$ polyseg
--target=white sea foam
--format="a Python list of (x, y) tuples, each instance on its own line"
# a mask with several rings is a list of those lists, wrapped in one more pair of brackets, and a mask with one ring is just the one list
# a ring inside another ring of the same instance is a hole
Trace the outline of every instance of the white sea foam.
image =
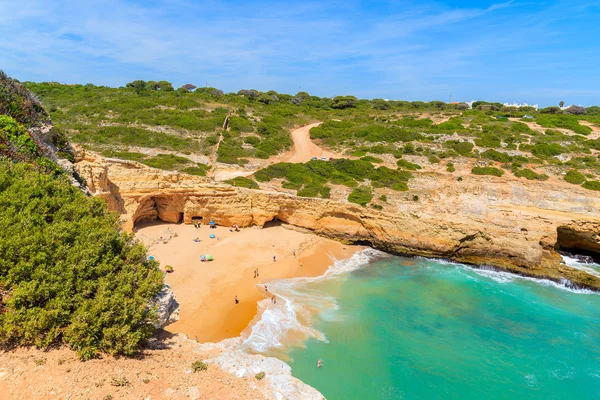
[(579, 259), (569, 255), (561, 254), (563, 260), (567, 266), (581, 270), (588, 273), (593, 276), (600, 277), (600, 265), (595, 263), (589, 263), (583, 262)]
[(273, 304), (269, 298), (259, 302), (259, 311), (256, 318), (242, 334), (242, 348), (248, 352), (284, 355), (286, 349), (292, 346), (302, 346), (305, 341), (310, 338), (322, 341), (328, 340), (324, 334), (313, 327), (312, 320), (315, 314), (325, 315), (328, 319), (333, 319), (334, 312), (338, 307), (335, 298), (315, 289), (310, 288), (309, 284), (345, 278), (349, 272), (356, 270), (367, 264), (372, 260), (387, 255), (379, 251), (371, 249), (365, 249), (354, 254), (351, 258), (343, 260), (335, 260), (323, 276), (309, 278), (296, 278), (277, 280), (268, 283), (269, 293), (276, 295), (277, 303)]
[(502, 284), (514, 282), (516, 280), (526, 280), (544, 286), (550, 286), (558, 289), (580, 294), (597, 294), (597, 292), (587, 289), (573, 287), (570, 281), (566, 279), (561, 279), (561, 281), (557, 282), (547, 279), (543, 279), (524, 276), (519, 275), (504, 271), (498, 271), (489, 266), (474, 267), (466, 265), (462, 266), (472, 271), (481, 276), (488, 278)]

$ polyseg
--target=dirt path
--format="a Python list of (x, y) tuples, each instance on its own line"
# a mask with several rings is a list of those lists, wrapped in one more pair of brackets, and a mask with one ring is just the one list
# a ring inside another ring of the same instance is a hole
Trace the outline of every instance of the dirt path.
[(283, 154), (271, 157), (267, 160), (249, 159), (258, 166), (254, 169), (243, 169), (234, 167), (228, 168), (217, 167), (212, 172), (215, 180), (221, 181), (240, 176), (248, 176), (252, 174), (257, 170), (279, 162), (284, 162), (301, 163), (309, 161), (315, 157), (319, 159), (324, 158), (341, 158), (342, 156), (334, 152), (323, 149), (312, 141), (310, 137), (310, 129), (319, 125), (323, 122), (317, 122), (296, 129), (291, 131), (293, 145), (291, 150)]
[(309, 132), (311, 128), (319, 126), (322, 122), (316, 122), (293, 130), (291, 134), (293, 142), (294, 143), (291, 151), (279, 157), (277, 161), (300, 163), (306, 162), (315, 157), (319, 158), (326, 157), (327, 159), (332, 158), (339, 158), (340, 156), (333, 152), (324, 149), (315, 144), (310, 138), (310, 134)]

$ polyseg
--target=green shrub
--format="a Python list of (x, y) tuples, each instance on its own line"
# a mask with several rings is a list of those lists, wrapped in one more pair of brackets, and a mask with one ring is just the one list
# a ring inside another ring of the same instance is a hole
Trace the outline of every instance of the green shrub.
[(191, 364), (191, 368), (193, 372), (196, 372), (205, 371), (208, 369), (208, 365), (205, 363), (199, 360), (197, 360)]
[(87, 197), (62, 177), (55, 178), (36, 171), (31, 166), (20, 163), (15, 165), (2, 160), (0, 167), (0, 222), (3, 228), (0, 232), (0, 284), (11, 295), (2, 299), (4, 310), (0, 315), (0, 341), (4, 346), (33, 345), (44, 348), (59, 342), (65, 342), (84, 359), (95, 357), (99, 352), (132, 355), (141, 343), (153, 333), (154, 312), (147, 308), (148, 300), (162, 288), (162, 275), (156, 262), (147, 260), (146, 250), (143, 245), (134, 243), (131, 237), (121, 232), (117, 216), (109, 212), (103, 199)]
[(542, 158), (559, 155), (563, 153), (564, 149), (557, 143), (536, 143), (531, 150), (532, 154), (538, 157)]
[(383, 160), (379, 158), (371, 156), (364, 156), (360, 158), (360, 160), (372, 163), (383, 163)]
[(241, 177), (236, 177), (225, 181), (225, 183), (227, 183), (234, 186), (239, 187), (254, 189), (259, 189), (259, 185), (253, 180), (249, 178), (239, 176)]
[(447, 140), (449, 141), (444, 142), (444, 146), (457, 152), (459, 155), (466, 156), (470, 155), (472, 150), (473, 150), (474, 145), (472, 143), (465, 141), (451, 140)]
[(142, 163), (154, 168), (169, 170), (177, 169), (181, 166), (192, 162), (187, 158), (170, 154), (158, 154), (154, 157), (140, 160)]
[(580, 185), (584, 183), (586, 181), (586, 177), (581, 173), (579, 171), (573, 170), (569, 170), (564, 177), (564, 180), (572, 184)]
[(34, 95), (23, 85), (10, 77), (0, 70), (0, 115), (6, 115), (15, 119), (19, 124), (23, 124), (27, 126), (35, 125), (43, 121), (48, 120), (48, 115)]
[(401, 168), (408, 170), (419, 170), (423, 168), (419, 165), (414, 163), (412, 163), (406, 160), (401, 159), (397, 161), (397, 164), (400, 169)]
[(265, 378), (265, 372), (260, 372), (256, 374), (255, 377), (256, 380), (261, 380)]
[(475, 175), (490, 175), (499, 177), (503, 175), (504, 171), (500, 169), (493, 167), (473, 167), (471, 172)]
[(369, 187), (364, 186), (355, 188), (349, 195), (347, 200), (351, 202), (362, 205), (363, 206), (369, 203), (372, 199), (372, 191)]
[(433, 155), (431, 156), (429, 156), (428, 159), (429, 163), (434, 164), (438, 164), (440, 163), (440, 159), (437, 156)]
[(416, 202), (419, 201), (419, 196), (417, 195), (413, 195), (412, 198), (412, 200)]
[(370, 205), (372, 206), (372, 208), (382, 211), (380, 210), (383, 210), (383, 206), (382, 206), (378, 204), (374, 204)]
[(513, 174), (517, 177), (524, 177), (529, 180), (537, 180), (544, 181), (548, 179), (548, 175), (544, 174), (539, 174), (528, 168), (520, 169), (516, 168), (512, 168), (512, 170)]
[(327, 186), (325, 186), (321, 187), (319, 194), (320, 192), (321, 197), (326, 199), (331, 197), (331, 188)]
[(387, 202), (387, 196), (385, 195), (381, 195), (379, 198), (379, 200), (384, 201), (382, 202)]
[(593, 130), (589, 127), (580, 125), (576, 117), (572, 115), (556, 114), (539, 114), (536, 118), (536, 122), (540, 125), (544, 127), (553, 128), (562, 128), (569, 129), (579, 134), (584, 135), (589, 135)]
[(598, 181), (586, 181), (582, 186), (587, 189), (596, 191), (600, 191), (600, 182)]

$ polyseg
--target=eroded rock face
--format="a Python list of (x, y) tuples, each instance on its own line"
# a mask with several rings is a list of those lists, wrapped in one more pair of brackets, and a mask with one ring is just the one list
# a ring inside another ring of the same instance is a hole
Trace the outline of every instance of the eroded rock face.
[(600, 223), (590, 222), (581, 222), (558, 227), (557, 232), (558, 236), (557, 241), (557, 247), (566, 250), (583, 250), (594, 254), (595, 256), (600, 257)]
[(162, 328), (169, 324), (179, 320), (179, 304), (177, 301), (174, 293), (168, 284), (165, 284), (162, 289), (150, 302), (151, 306), (156, 307), (157, 316), (157, 320), (155, 324), (156, 328)]
[(492, 180), (488, 177), (470, 177), (471, 182), (462, 182), (460, 188), (453, 185), (440, 185), (438, 177), (422, 175), (411, 182), (411, 189), (427, 194), (428, 202), (398, 201), (395, 213), (379, 211), (345, 202), (297, 197), (282, 193), (243, 189), (211, 183), (208, 179), (149, 168), (138, 163), (104, 159), (88, 154), (75, 165), (93, 193), (106, 199), (111, 208), (120, 212), (124, 230), (132, 230), (136, 222), (146, 219), (191, 223), (193, 217), (202, 217), (205, 224), (212, 219), (221, 225), (260, 226), (276, 218), (282, 221), (340, 241), (367, 244), (390, 253), (445, 258), (472, 264), (483, 264), (526, 275), (556, 280), (566, 279), (577, 285), (600, 289), (600, 279), (561, 264), (561, 257), (554, 251), (558, 238), (557, 227), (570, 227), (571, 238), (591, 244), (598, 235), (600, 199), (571, 188), (561, 190), (552, 184)]

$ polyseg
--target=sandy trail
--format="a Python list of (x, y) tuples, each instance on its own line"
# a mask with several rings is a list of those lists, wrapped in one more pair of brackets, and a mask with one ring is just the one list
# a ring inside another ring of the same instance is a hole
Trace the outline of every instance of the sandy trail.
[[(273, 279), (302, 276), (320, 276), (333, 264), (332, 258), (343, 259), (350, 257), (359, 247), (346, 246), (334, 241), (278, 226), (263, 229), (257, 228), (247, 228), (237, 232), (231, 232), (225, 227), (210, 229), (205, 225), (198, 229), (190, 225), (161, 223), (140, 227), (136, 236), (150, 247), (149, 253), (160, 261), (161, 267), (173, 265), (175, 272), (166, 276), (166, 281), (172, 288), (180, 305), (180, 320), (167, 327), (167, 331), (187, 334), (191, 338), (203, 342), (214, 342), (238, 336), (257, 314), (257, 302), (270, 294), (263, 289)], [(199, 262), (200, 254), (211, 254), (215, 260), (211, 262)], [(259, 269), (259, 277), (254, 278), (255, 269)], [(240, 303), (236, 305), (233, 298), (237, 295)], [(219, 239), (209, 239), (211, 232)], [(192, 241), (197, 237), (201, 239), (200, 243)], [(292, 255), (295, 248), (296, 256)]]
[[(216, 167), (213, 173), (215, 181), (222, 181), (241, 176), (247, 176), (251, 175), (259, 169), (275, 163), (282, 162), (303, 163), (309, 161), (315, 157), (319, 159), (324, 158), (341, 158), (342, 156), (334, 152), (323, 149), (311, 140), (309, 130), (314, 127), (318, 126), (323, 122), (317, 122), (304, 126), (300, 127), (291, 131), (291, 136), (293, 141), (293, 145), (290, 151), (280, 155), (274, 156), (266, 160), (266, 164), (254, 169), (236, 169), (235, 167), (223, 168)], [(264, 162), (264, 160), (253, 160), (256, 162)]]
[(309, 161), (315, 157), (320, 158), (324, 157), (328, 159), (331, 158), (339, 158), (339, 155), (333, 152), (324, 149), (315, 144), (310, 138), (310, 134), (309, 132), (311, 128), (319, 126), (322, 122), (317, 122), (296, 129), (292, 131), (293, 146), (291, 151), (281, 157), (281, 161), (296, 163), (301, 163)]

